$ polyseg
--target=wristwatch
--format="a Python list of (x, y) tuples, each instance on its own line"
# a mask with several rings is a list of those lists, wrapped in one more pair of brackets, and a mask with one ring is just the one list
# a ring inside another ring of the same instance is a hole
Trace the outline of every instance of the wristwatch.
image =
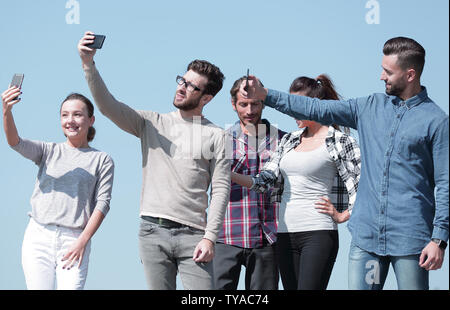
[(434, 238), (431, 240), (436, 243), (438, 246), (440, 248), (444, 250), (446, 249), (447, 245), (448, 244), (444, 241), (440, 239)]

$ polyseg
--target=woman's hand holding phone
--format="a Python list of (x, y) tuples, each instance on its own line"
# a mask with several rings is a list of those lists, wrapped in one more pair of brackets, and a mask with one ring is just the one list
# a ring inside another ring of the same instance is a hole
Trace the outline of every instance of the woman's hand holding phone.
[(9, 88), (2, 93), (3, 115), (7, 112), (11, 111), (12, 107), (21, 100), (21, 98), (17, 98), (22, 94), (21, 89), (16, 86), (10, 86)]

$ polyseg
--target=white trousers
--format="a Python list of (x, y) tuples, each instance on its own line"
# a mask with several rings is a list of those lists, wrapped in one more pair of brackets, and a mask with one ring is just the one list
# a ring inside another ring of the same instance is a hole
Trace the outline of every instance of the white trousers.
[(90, 240), (86, 246), (81, 266), (78, 269), (78, 262), (75, 263), (72, 268), (66, 269), (62, 268), (68, 261), (61, 262), (62, 259), (81, 233), (83, 229), (74, 229), (58, 226), (60, 225), (41, 225), (31, 218), (26, 230), (22, 246), (22, 264), (25, 276), (27, 288), (31, 290), (51, 290), (55, 289), (64, 290), (80, 290), (84, 288), (85, 283), (87, 276), (91, 243)]

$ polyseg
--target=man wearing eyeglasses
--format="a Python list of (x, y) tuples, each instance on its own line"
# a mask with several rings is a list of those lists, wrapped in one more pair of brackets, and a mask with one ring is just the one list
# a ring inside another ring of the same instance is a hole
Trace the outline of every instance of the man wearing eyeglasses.
[[(118, 101), (110, 94), (97, 69), (93, 60), (95, 50), (85, 46), (93, 42), (93, 32), (87, 32), (80, 41), (78, 47), (87, 81), (94, 99), (101, 112), (122, 129), (141, 139), (143, 162), (143, 178), (140, 211), (141, 220), (139, 235), (139, 249), (149, 289), (176, 289), (176, 276), (178, 271), (185, 289), (214, 289), (212, 276), (214, 249), (229, 198), (230, 186), (230, 165), (225, 155), (225, 132), (202, 116), (203, 107), (222, 89), (224, 77), (219, 68), (206, 61), (196, 60), (190, 63), (185, 74), (176, 78), (177, 86), (173, 105), (178, 109), (170, 113), (163, 114), (152, 111), (137, 111)], [(208, 189), (211, 184), (210, 204), (208, 209)]]

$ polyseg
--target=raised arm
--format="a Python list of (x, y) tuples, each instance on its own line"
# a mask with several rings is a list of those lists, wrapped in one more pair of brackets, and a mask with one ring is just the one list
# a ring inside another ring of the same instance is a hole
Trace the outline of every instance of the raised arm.
[(249, 76), (249, 85), (245, 90), (243, 82), (240, 89), (241, 95), (246, 98), (253, 98), (263, 100), (264, 104), (292, 117), (299, 119), (313, 120), (326, 125), (335, 124), (357, 129), (358, 116), (360, 104), (367, 102), (368, 98), (362, 98), (346, 100), (322, 100), (315, 98), (290, 94), (262, 87), (255, 76)]
[(125, 131), (140, 138), (144, 124), (144, 119), (138, 112), (125, 104), (116, 100), (107, 88), (96, 67), (94, 61), (94, 56), (97, 51), (86, 46), (86, 45), (93, 42), (94, 36), (93, 32), (86, 32), (82, 39), (78, 42), (78, 49), (86, 79), (94, 100), (100, 111), (103, 114), (114, 122), (119, 127)]
[(13, 106), (21, 100), (21, 99), (17, 97), (21, 94), (21, 90), (16, 87), (11, 87), (2, 93), (3, 117), (3, 126), (7, 141), (10, 146), (14, 146), (18, 144), (20, 139), (18, 133), (13, 116), (12, 111)]

